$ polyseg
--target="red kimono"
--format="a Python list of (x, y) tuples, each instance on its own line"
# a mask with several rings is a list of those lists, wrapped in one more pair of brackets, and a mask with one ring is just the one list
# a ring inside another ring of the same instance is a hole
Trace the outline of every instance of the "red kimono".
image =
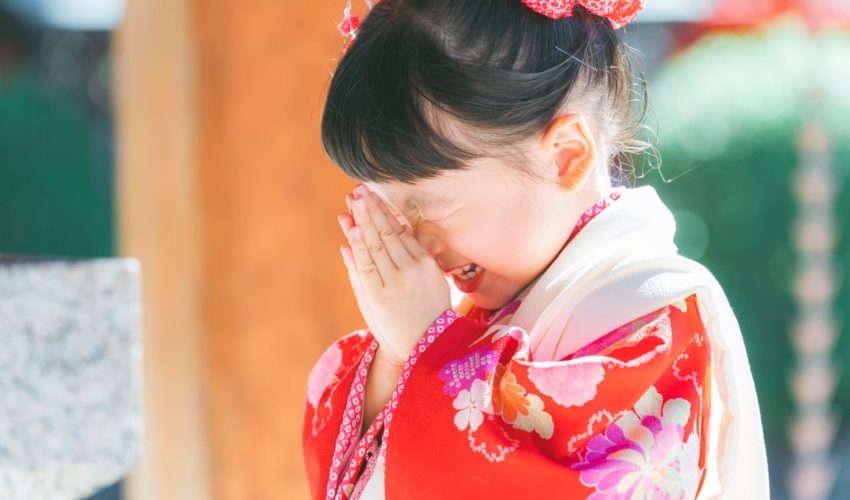
[[(638, 318), (557, 361), (534, 362), (526, 332), (508, 323), (530, 287), (499, 312), (473, 308), (464, 318), (450, 309), (432, 324), (410, 356), (392, 398), (359, 440), (366, 373), (378, 344), (367, 331), (354, 332), (332, 345), (322, 356), (309, 376), (303, 433), (304, 458), (313, 499), (387, 498), (394, 499), (511, 498), (630, 499), (696, 499), (705, 475), (710, 396), (710, 347), (694, 296)], [(574, 235), (596, 214), (617, 199), (617, 191), (597, 204), (577, 225)]]

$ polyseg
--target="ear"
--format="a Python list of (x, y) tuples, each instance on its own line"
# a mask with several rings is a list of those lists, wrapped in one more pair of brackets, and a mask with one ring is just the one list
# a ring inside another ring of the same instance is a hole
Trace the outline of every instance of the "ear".
[(547, 163), (557, 170), (557, 175), (562, 189), (569, 192), (577, 191), (585, 184), (590, 176), (597, 157), (597, 148), (595, 140), (585, 119), (581, 115), (571, 114), (559, 118), (553, 123), (544, 135), (542, 145), (549, 153)]

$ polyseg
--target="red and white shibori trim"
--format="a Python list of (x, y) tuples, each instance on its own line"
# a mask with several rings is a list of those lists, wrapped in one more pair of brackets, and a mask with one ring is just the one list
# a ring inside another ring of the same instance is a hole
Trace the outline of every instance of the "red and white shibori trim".
[(618, 187), (606, 196), (598, 201), (583, 213), (576, 225), (572, 233), (567, 242), (568, 243), (597, 215), (603, 210), (622, 197), (623, 187)]
[(449, 309), (433, 322), (418, 343), (406, 362), (398, 383), (389, 402), (370, 425), (352, 453), (348, 452), (359, 436), (365, 405), (365, 384), (369, 367), (378, 348), (378, 341), (373, 341), (358, 367), (346, 407), (341, 428), (334, 451), (326, 496), (326, 500), (344, 500), (349, 498), (358, 479), (358, 473), (364, 457), (379, 433), (383, 432), (381, 442), (380, 455), (385, 456), (390, 424), (405, 384), (417, 360), (436, 339), (447, 328), (459, 317), (453, 310)]

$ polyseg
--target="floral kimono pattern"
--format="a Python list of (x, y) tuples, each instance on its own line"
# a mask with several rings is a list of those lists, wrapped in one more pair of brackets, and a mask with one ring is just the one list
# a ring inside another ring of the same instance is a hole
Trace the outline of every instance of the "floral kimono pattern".
[[(385, 499), (476, 498), (495, 495), (499, 498), (642, 499), (695, 499), (704, 478), (707, 454), (711, 352), (694, 295), (623, 325), (559, 361), (535, 362), (526, 332), (508, 323), (528, 289), (500, 311), (473, 309), (464, 317), (449, 309), (432, 324), (410, 356), (390, 402), (360, 437), (365, 378), (378, 342), (366, 331), (356, 332), (333, 344), (322, 356), (309, 376), (303, 433), (304, 456), (313, 499), (356, 499), (379, 467)], [(590, 209), (575, 230), (616, 199), (616, 191)]]

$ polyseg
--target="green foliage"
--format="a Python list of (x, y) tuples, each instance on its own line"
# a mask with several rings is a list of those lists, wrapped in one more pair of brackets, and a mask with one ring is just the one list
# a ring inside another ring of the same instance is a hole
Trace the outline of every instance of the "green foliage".
[(73, 97), (52, 91), (24, 72), (5, 82), (0, 89), (0, 206), (0, 253), (81, 257), (109, 256), (113, 254), (111, 158), (99, 158), (93, 153), (98, 149), (95, 140), (100, 137), (109, 142), (109, 130), (100, 130), (83, 103)]
[[(769, 456), (786, 456), (788, 447), (785, 431), (795, 409), (788, 390), (789, 371), (796, 364), (789, 337), (791, 323), (796, 313), (791, 286), (797, 260), (789, 235), (797, 209), (791, 191), (791, 175), (798, 163), (797, 137), (804, 124), (813, 120), (828, 129), (835, 149), (834, 166), (842, 179), (850, 173), (850, 94), (846, 90), (850, 75), (850, 33), (834, 31), (813, 37), (800, 25), (786, 20), (759, 34), (712, 36), (670, 62), (653, 84), (653, 99), (659, 125), (660, 172), (648, 173), (643, 181), (654, 186), (673, 212), (689, 212), (701, 219), (708, 233), (707, 245), (695, 241), (693, 216), (683, 218), (690, 222), (678, 231), (677, 242), (683, 254), (698, 260), (712, 271), (725, 290), (740, 322), (757, 386)], [(838, 252), (843, 270), (850, 258), (850, 187), (839, 193), (836, 209), (843, 236)], [(850, 409), (849, 371), (845, 370), (835, 401), (839, 406)], [(836, 356), (840, 359), (850, 353), (850, 321), (845, 321)], [(773, 464), (771, 471), (775, 484), (782, 484), (783, 464)], [(850, 287), (844, 286), (835, 303), (850, 305)], [(846, 417), (840, 433), (850, 433)], [(696, 248), (705, 251), (689, 255)]]

